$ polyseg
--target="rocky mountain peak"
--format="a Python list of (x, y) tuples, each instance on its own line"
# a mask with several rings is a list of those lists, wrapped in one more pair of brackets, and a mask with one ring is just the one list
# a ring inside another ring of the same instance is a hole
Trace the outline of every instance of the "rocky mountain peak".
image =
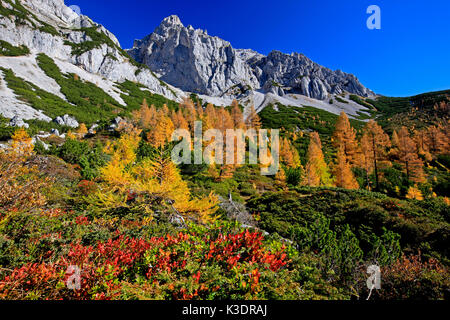
[(179, 26), (184, 27), (180, 19), (177, 15), (173, 15), (166, 17), (161, 23), (161, 25), (166, 26)]
[(147, 65), (161, 76), (162, 80), (183, 90), (205, 95), (219, 97), (234, 92), (233, 88), (240, 87), (264, 93), (270, 93), (282, 96), (287, 93), (298, 94), (311, 98), (322, 100), (328, 99), (330, 95), (348, 93), (364, 96), (369, 96), (374, 94), (362, 85), (355, 76), (339, 71), (333, 71), (314, 62), (301, 53), (286, 54), (275, 50), (271, 52), (266, 56), (250, 49), (234, 49), (229, 42), (217, 37), (211, 36), (201, 29), (195, 29), (191, 26), (184, 27), (178, 16), (173, 15), (164, 19), (154, 32), (141, 40), (136, 40), (134, 47), (127, 52), (136, 60)]

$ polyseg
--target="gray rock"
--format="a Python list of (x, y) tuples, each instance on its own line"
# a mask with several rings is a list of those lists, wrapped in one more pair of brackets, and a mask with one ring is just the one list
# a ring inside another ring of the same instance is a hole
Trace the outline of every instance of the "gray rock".
[(17, 116), (16, 116), (12, 118), (9, 123), (9, 126), (14, 127), (18, 127), (29, 128), (29, 124), (25, 123), (23, 119), (22, 119)]
[[(149, 70), (145, 68), (140, 68), (133, 64), (127, 56), (122, 53), (119, 42), (116, 37), (103, 26), (93, 21), (88, 17), (83, 15), (78, 15), (65, 5), (63, 0), (25, 0), (20, 2), (29, 13), (24, 23), (16, 24), (16, 16), (0, 16), (0, 40), (6, 41), (15, 46), (24, 45), (34, 53), (42, 52), (53, 58), (71, 63), (91, 73), (99, 75), (113, 82), (134, 81), (142, 84), (151, 91), (162, 95), (170, 99), (181, 101), (184, 93), (163, 83)], [(92, 40), (86, 32), (79, 28), (92, 27), (112, 40), (79, 55), (72, 54), (72, 46), (66, 43), (78, 44)], [(51, 26), (56, 30), (57, 35), (40, 30), (43, 22)]]
[(372, 96), (373, 92), (363, 86), (356, 77), (338, 70), (334, 71), (321, 66), (299, 53), (285, 54), (278, 51), (272, 51), (267, 57), (252, 50), (231, 48), (230, 43), (217, 37), (210, 36), (204, 31), (199, 29), (195, 30), (192, 26), (185, 27), (177, 16), (170, 16), (162, 21), (153, 33), (141, 40), (136, 40), (133, 48), (127, 51), (134, 59), (149, 66), (153, 70), (161, 75), (161, 79), (183, 90), (213, 96), (222, 96), (235, 86), (244, 84), (248, 85), (254, 90), (260, 89), (264, 93), (271, 93), (282, 96), (286, 93), (294, 93), (321, 100), (327, 99), (330, 94), (338, 94), (344, 92), (365, 96)]
[(116, 117), (113, 121), (113, 124), (118, 125), (124, 120), (120, 117)]
[(77, 128), (79, 127), (79, 123), (78, 122), (75, 118), (70, 116), (67, 114), (61, 117), (58, 117), (54, 119), (54, 122), (62, 126), (67, 126), (73, 128)]
[(128, 52), (134, 59), (149, 66), (152, 70), (161, 75), (162, 80), (182, 90), (204, 94), (218, 96), (232, 87), (244, 82), (252, 87), (259, 87), (258, 79), (254, 76), (250, 67), (245, 61), (240, 58), (241, 54), (231, 47), (230, 43), (217, 37), (211, 37), (203, 30), (184, 27), (177, 16), (170, 16), (162, 21), (152, 34), (141, 40), (136, 40), (133, 47)]
[(89, 130), (88, 131), (89, 134), (94, 134), (96, 133), (96, 129), (100, 126), (97, 124), (93, 124)]

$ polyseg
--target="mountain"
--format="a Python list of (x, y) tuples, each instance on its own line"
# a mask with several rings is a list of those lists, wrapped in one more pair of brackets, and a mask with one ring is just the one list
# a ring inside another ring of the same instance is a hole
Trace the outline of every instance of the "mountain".
[(42, 123), (58, 119), (68, 119), (67, 114), (74, 120), (88, 124), (122, 115), (126, 116), (146, 99), (148, 103), (158, 106), (165, 104), (176, 106), (183, 98), (190, 97), (202, 103), (211, 103), (218, 106), (229, 106), (234, 98), (248, 111), (253, 104), (259, 113), (269, 106), (276, 110), (278, 105), (294, 107), (310, 107), (338, 114), (344, 111), (351, 117), (363, 120), (374, 117), (374, 105), (364, 101), (379, 99), (374, 93), (362, 85), (354, 75), (325, 68), (299, 53), (287, 54), (277, 51), (270, 52), (267, 56), (249, 49), (235, 49), (225, 40), (208, 35), (206, 31), (184, 25), (176, 15), (165, 18), (153, 33), (141, 40), (136, 40), (132, 49), (123, 50), (117, 38), (103, 26), (82, 15), (78, 15), (64, 4), (63, 0), (0, 0), (0, 120), (15, 124), (38, 120), (41, 127), (49, 127)]
[[(91, 91), (109, 101), (109, 107), (120, 111), (127, 108), (130, 92), (117, 87), (129, 83), (139, 84), (140, 89), (163, 96), (174, 101), (180, 101), (184, 95), (182, 91), (170, 86), (158, 79), (148, 67), (136, 63), (121, 47), (116, 37), (104, 27), (86, 16), (77, 14), (65, 5), (63, 0), (0, 0), (0, 114), (8, 118), (16, 116), (26, 120), (37, 119), (48, 121), (52, 118), (63, 115), (65, 111), (57, 112), (50, 111), (49, 98), (54, 105), (70, 104), (65, 113), (71, 113), (70, 105), (79, 105), (76, 98), (93, 101), (93, 97), (85, 96)], [(80, 79), (89, 90), (83, 90), (78, 97), (73, 97), (74, 91), (68, 84), (70, 76)]]
[[(301, 54), (295, 53), (289, 55), (278, 51), (272, 51), (266, 56), (249, 49), (234, 49), (228, 41), (208, 35), (206, 31), (183, 25), (178, 16), (173, 15), (164, 19), (154, 32), (141, 40), (136, 40), (133, 48), (126, 51), (137, 61), (147, 65), (160, 76), (162, 80), (185, 91), (207, 96), (218, 97), (228, 97), (241, 99), (259, 93), (272, 95), (289, 99), (293, 96), (301, 96), (322, 101), (331, 99), (335, 95), (355, 94), (364, 97), (373, 97), (374, 93), (362, 85), (354, 75), (345, 73), (339, 70), (333, 71), (317, 64)], [(258, 106), (255, 96), (252, 102)], [(265, 100), (259, 99), (261, 103)]]

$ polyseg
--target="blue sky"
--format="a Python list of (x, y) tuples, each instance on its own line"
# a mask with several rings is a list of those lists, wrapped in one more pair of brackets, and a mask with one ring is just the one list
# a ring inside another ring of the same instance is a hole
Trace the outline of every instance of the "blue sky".
[[(184, 24), (208, 30), (209, 34), (230, 41), (234, 48), (250, 48), (265, 54), (275, 49), (286, 53), (301, 52), (316, 62), (334, 70), (339, 69), (356, 75), (364, 85), (378, 93), (390, 96), (407, 96), (435, 90), (450, 89), (450, 0), (261, 0), (257, 1), (235, 0), (220, 1), (192, 0), (65, 0), (66, 5), (78, 5), (82, 13), (89, 16), (95, 21), (102, 24), (116, 35), (124, 48), (131, 47), (134, 39), (142, 38), (153, 31), (163, 18), (176, 13)], [(381, 8), (381, 30), (369, 30), (366, 26), (366, 21), (369, 16), (366, 12), (367, 7), (374, 4)]]

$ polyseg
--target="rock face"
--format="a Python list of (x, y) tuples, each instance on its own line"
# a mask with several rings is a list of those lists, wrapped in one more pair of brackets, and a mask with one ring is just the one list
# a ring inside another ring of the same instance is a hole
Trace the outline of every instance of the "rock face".
[(78, 121), (74, 118), (67, 114), (61, 117), (58, 117), (54, 119), (54, 122), (62, 126), (67, 126), (73, 128), (78, 128), (79, 126), (79, 125)]
[(17, 116), (14, 116), (10, 121), (9, 126), (14, 127), (20, 127), (29, 128), (29, 126), (28, 124), (24, 122), (25, 121)]
[(242, 60), (228, 42), (219, 38), (209, 36), (207, 32), (199, 29), (195, 30), (192, 26), (184, 27), (180, 20), (177, 16), (170, 16), (162, 21), (161, 25), (157, 27), (155, 31), (144, 39), (135, 41), (134, 48), (128, 52), (134, 59), (149, 66), (155, 72), (161, 75), (161, 79), (183, 90), (217, 96), (238, 83), (247, 83), (253, 86), (258, 86), (258, 79), (253, 75), (249, 65)]
[(170, 16), (162, 21), (152, 34), (141, 40), (136, 40), (133, 48), (127, 51), (134, 59), (149, 66), (153, 70), (161, 75), (161, 79), (183, 90), (211, 96), (221, 96), (237, 87), (246, 88), (282, 96), (287, 93), (301, 94), (315, 99), (324, 100), (328, 98), (330, 94), (340, 94), (345, 92), (362, 96), (370, 96), (374, 93), (363, 86), (354, 75), (348, 74), (339, 70), (333, 71), (317, 64), (301, 54), (295, 53), (289, 55), (274, 50), (267, 57), (252, 50), (235, 49), (231, 47), (230, 43), (217, 37), (209, 36), (206, 31), (195, 29), (191, 26), (185, 27), (177, 16)]
[[(65, 5), (63, 0), (16, 0), (21, 6), (13, 6), (14, 0), (4, 0), (0, 4), (9, 11), (9, 15), (0, 15), (0, 39), (9, 43), (14, 46), (24, 45), (34, 53), (42, 52), (53, 58), (69, 62), (91, 73), (96, 74), (115, 82), (122, 82), (126, 80), (138, 82), (148, 87), (151, 91), (165, 96), (170, 99), (177, 100), (181, 99), (178, 94), (183, 95), (181, 91), (163, 84), (149, 69), (140, 67), (133, 63), (122, 49), (116, 37), (103, 26), (92, 21), (89, 17), (77, 14)], [(17, 16), (26, 16), (26, 19), (17, 19)]]

